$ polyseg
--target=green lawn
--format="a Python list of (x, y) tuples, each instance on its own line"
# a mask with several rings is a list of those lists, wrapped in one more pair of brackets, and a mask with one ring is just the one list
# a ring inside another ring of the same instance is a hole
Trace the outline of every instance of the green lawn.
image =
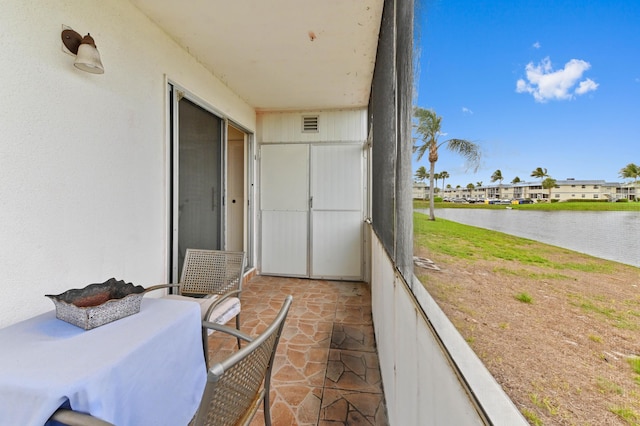
[(415, 245), (426, 248), (430, 251), (472, 261), (482, 259), (515, 261), (525, 264), (534, 265), (548, 268), (551, 275), (558, 270), (577, 270), (591, 272), (609, 273), (609, 269), (613, 264), (597, 262), (595, 258), (584, 255), (585, 263), (558, 263), (551, 260), (549, 256), (570, 251), (565, 249), (514, 236), (499, 232), (466, 225), (442, 219), (431, 222), (426, 214), (414, 213), (414, 241)]
[[(519, 205), (510, 205), (511, 208), (525, 210), (564, 210), (587, 211), (640, 211), (640, 202), (620, 202), (616, 203), (608, 202), (567, 202), (545, 203), (539, 203)], [(435, 203), (435, 208), (456, 208), (479, 209), (505, 209), (506, 205), (492, 205), (480, 203), (470, 204), (445, 202)], [(429, 202), (421, 200), (414, 200), (414, 208), (421, 209), (429, 209)]]

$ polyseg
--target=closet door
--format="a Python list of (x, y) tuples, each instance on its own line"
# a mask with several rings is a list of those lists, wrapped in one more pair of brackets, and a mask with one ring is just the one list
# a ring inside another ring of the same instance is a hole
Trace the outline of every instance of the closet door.
[(311, 267), (310, 276), (314, 278), (324, 278), (357, 280), (362, 278), (363, 205), (362, 144), (338, 145), (317, 145), (311, 146), (311, 243), (310, 247), (311, 259)]
[(261, 218), (261, 270), (263, 274), (290, 276), (308, 276), (309, 183), (309, 146), (302, 144), (270, 144), (261, 146), (260, 188)]

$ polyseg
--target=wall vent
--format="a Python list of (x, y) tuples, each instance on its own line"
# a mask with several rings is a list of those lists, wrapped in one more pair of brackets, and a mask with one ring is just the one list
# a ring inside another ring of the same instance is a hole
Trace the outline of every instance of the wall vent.
[(318, 124), (319, 116), (315, 115), (316, 116), (303, 116), (302, 119), (302, 129), (303, 133), (317, 133), (318, 131)]

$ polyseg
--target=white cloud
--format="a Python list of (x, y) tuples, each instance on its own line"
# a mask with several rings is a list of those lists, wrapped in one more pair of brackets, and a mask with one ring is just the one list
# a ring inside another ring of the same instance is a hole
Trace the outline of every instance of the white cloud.
[[(583, 60), (573, 59), (566, 63), (563, 69), (554, 71), (549, 57), (545, 57), (538, 65), (534, 65), (532, 62), (526, 65), (525, 69), (526, 73), (526, 81), (523, 79), (519, 79), (516, 84), (516, 91), (519, 93), (531, 93), (537, 102), (545, 102), (549, 100), (566, 100), (571, 99), (576, 95), (581, 95), (597, 89), (598, 84), (590, 79), (581, 80), (583, 73), (591, 67), (589, 63)], [(578, 87), (574, 90), (577, 83)]]
[(581, 82), (575, 92), (576, 94), (581, 95), (591, 91), (595, 91), (599, 85), (592, 80), (588, 78), (587, 79)]
[(462, 108), (462, 112), (465, 113), (469, 113), (467, 114), (473, 115), (473, 111), (468, 108), (463, 106)]
[(537, 40), (532, 46), (532, 47), (536, 49), (540, 49), (541, 45)]

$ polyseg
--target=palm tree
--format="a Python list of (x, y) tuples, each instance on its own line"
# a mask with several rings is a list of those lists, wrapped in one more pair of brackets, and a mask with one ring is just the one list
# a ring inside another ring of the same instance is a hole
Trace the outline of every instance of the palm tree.
[(416, 171), (415, 175), (414, 175), (417, 180), (421, 182), (425, 182), (423, 181), (428, 177), (428, 173), (425, 167), (424, 166), (420, 166)]
[(549, 202), (551, 202), (551, 194), (552, 190), (556, 185), (556, 180), (550, 177), (548, 177), (542, 181), (542, 186), (544, 189), (548, 189), (549, 193)]
[(428, 158), (430, 165), (430, 220), (435, 220), (434, 208), (433, 185), (435, 170), (435, 164), (438, 159), (438, 149), (444, 144), (448, 150), (461, 154), (470, 164), (474, 166), (476, 171), (479, 165), (480, 155), (480, 150), (478, 145), (467, 140), (461, 139), (449, 139), (439, 143), (438, 139), (441, 135), (441, 125), (442, 117), (439, 117), (433, 110), (415, 107), (413, 116), (418, 121), (415, 130), (419, 137), (422, 143), (416, 142), (413, 148), (419, 161), (428, 150)]
[(542, 180), (544, 178), (549, 176), (547, 173), (547, 169), (545, 168), (537, 167), (536, 169), (532, 171), (531, 176), (532, 177), (538, 178)]
[(620, 177), (627, 179), (633, 179), (634, 181), (634, 185), (638, 183), (638, 178), (640, 178), (640, 166), (637, 165), (633, 163), (628, 163), (625, 167), (621, 169), (619, 173)]
[(499, 186), (498, 195), (501, 196), (502, 190), (501, 192), (502, 186), (502, 182), (504, 178), (503, 178), (501, 170), (498, 169), (493, 173), (491, 177), (491, 181), (492, 183), (498, 181), (499, 181)]
[(435, 173), (434, 176), (435, 183), (434, 190), (437, 189), (438, 189), (438, 181), (441, 177), (441, 174), (439, 173)]
[(469, 195), (469, 197), (470, 199), (473, 193), (473, 189), (474, 191), (475, 187), (473, 183), (468, 183), (466, 187), (467, 190)]
[[(445, 179), (449, 178), (450, 176), (448, 172), (446, 171), (442, 171), (444, 172), (439, 173), (439, 176), (442, 181), (442, 190), (444, 193), (445, 185)], [(449, 185), (448, 187), (450, 187)]]
[(504, 178), (503, 178), (501, 170), (497, 169), (492, 175), (491, 178), (491, 182), (494, 182), (499, 181), (501, 185), (501, 183)]
[[(637, 187), (638, 183), (638, 178), (640, 178), (640, 167), (634, 163), (630, 163), (621, 169), (619, 173), (620, 177), (627, 179), (634, 179), (634, 187)], [(627, 197), (629, 200), (629, 189), (627, 186)], [(636, 195), (636, 200), (638, 199)]]
[(478, 181), (476, 184), (476, 187), (482, 187), (483, 183), (482, 181)]
[[(545, 177), (549, 177), (548, 173), (546, 168), (538, 167), (536, 169), (532, 171), (531, 176), (532, 177), (538, 178), (542, 181)], [(536, 194), (536, 199), (538, 196), (538, 194)]]
[(521, 179), (517, 176), (510, 182), (513, 184), (515, 184), (521, 182)]

